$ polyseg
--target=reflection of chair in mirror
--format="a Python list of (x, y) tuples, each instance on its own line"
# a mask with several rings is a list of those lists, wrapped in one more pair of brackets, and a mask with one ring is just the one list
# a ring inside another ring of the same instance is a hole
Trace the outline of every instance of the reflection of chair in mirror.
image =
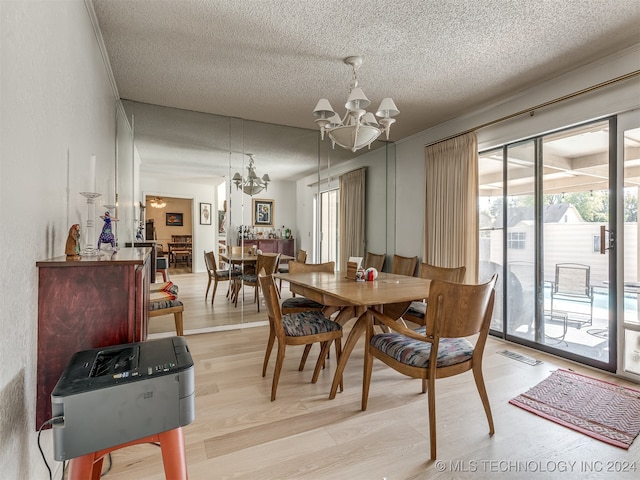
[(231, 280), (238, 277), (241, 273), (239, 271), (231, 269), (232, 270), (226, 269), (222, 270), (220, 269), (216, 269), (216, 263), (215, 256), (213, 251), (209, 252), (204, 251), (204, 255), (205, 263), (208, 274), (208, 283), (205, 295), (205, 301), (206, 299), (213, 279), (214, 285), (211, 302), (213, 305), (217, 287), (219, 282), (230, 281), (226, 296), (229, 297), (230, 291)]
[[(558, 312), (568, 313), (569, 321), (578, 322), (578, 328), (582, 325), (591, 325), (593, 314), (593, 288), (590, 282), (590, 266), (588, 265), (573, 263), (561, 263), (556, 264), (555, 275), (555, 280), (551, 288), (551, 313), (552, 315)], [(584, 309), (574, 310), (570, 306), (577, 303), (586, 305)]]
[[(306, 262), (307, 254), (306, 250), (299, 249), (295, 261), (296, 262), (304, 264)], [(278, 268), (278, 273), (289, 273), (289, 263), (292, 263), (287, 261), (287, 264), (281, 265)], [(279, 292), (282, 288), (282, 279), (279, 279)], [(295, 296), (295, 294), (292, 295)]]
[(276, 362), (271, 393), (271, 401), (275, 400), (278, 383), (285, 355), (286, 345), (306, 345), (318, 342), (323, 346), (313, 374), (312, 383), (316, 383), (325, 358), (333, 341), (335, 341), (336, 355), (339, 360), (341, 349), (342, 327), (326, 317), (318, 310), (283, 315), (280, 308), (277, 290), (273, 277), (264, 275), (261, 270), (259, 280), (267, 308), (270, 327), (268, 343), (264, 359), (262, 377), (266, 376), (266, 368), (276, 339), (278, 343)]
[[(258, 281), (258, 275), (256, 272), (260, 272), (264, 271), (266, 275), (271, 275), (275, 272), (279, 262), (280, 254), (258, 254), (256, 262), (255, 272), (252, 273), (243, 273), (237, 281), (238, 286), (244, 293), (244, 285), (254, 287), (254, 301), (257, 305), (258, 313), (260, 310), (260, 305), (259, 296), (260, 284)], [(235, 293), (235, 304), (237, 307), (238, 293)]]
[(164, 256), (163, 244), (156, 244), (156, 272), (161, 273), (163, 278), (163, 282), (169, 282), (169, 271), (168, 273), (169, 265), (169, 258)]
[[(369, 324), (367, 331), (362, 397), (362, 411), (367, 409), (373, 362), (373, 356), (402, 374), (423, 380), (423, 392), (428, 391), (428, 403), (431, 459), (436, 459), (435, 379), (453, 376), (471, 370), (488, 420), (490, 436), (494, 434), (494, 426), (489, 402), (482, 373), (482, 357), (491, 321), (497, 275), (487, 283), (479, 285), (460, 284), (434, 280), (430, 285), (426, 326), (415, 331), (374, 310), (369, 310), (375, 319), (391, 329), (392, 333), (373, 335), (373, 328)], [(477, 335), (475, 345), (466, 338)]]
[[(465, 266), (451, 268), (434, 266), (426, 263), (422, 263), (420, 269), (420, 277), (425, 279), (434, 280), (442, 280), (457, 283), (462, 283), (466, 272)], [(407, 311), (402, 317), (404, 319), (420, 325), (425, 325), (426, 311), (426, 298), (422, 301), (415, 301), (411, 303)]]
[(367, 252), (364, 263), (364, 269), (371, 268), (375, 268), (379, 273), (383, 270), (385, 259), (385, 254), (378, 254)]

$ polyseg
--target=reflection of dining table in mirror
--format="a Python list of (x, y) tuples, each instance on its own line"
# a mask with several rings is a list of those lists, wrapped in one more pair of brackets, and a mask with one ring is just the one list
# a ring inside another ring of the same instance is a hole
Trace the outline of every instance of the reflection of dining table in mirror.
[(368, 311), (368, 307), (374, 307), (384, 312), (384, 305), (395, 304), (407, 302), (407, 307), (411, 301), (428, 297), (430, 280), (421, 278), (380, 272), (376, 281), (358, 282), (345, 276), (344, 272), (327, 273), (323, 272), (292, 273), (277, 273), (274, 277), (289, 282), (291, 286), (291, 291), (329, 307), (336, 307), (340, 309), (335, 320), (342, 325), (347, 321), (356, 316), (357, 320), (348, 336), (336, 368), (329, 398), (334, 399), (341, 381), (344, 369), (351, 353), (359, 338), (365, 333), (368, 323), (372, 321)]
[[(244, 253), (223, 253), (219, 255), (222, 261), (237, 267), (241, 267), (245, 272), (247, 268), (255, 270), (255, 266), (257, 262), (258, 256), (246, 252)], [(232, 285), (230, 299), (234, 303), (241, 287), (241, 286), (237, 284), (237, 279), (234, 279)], [(288, 255), (280, 254), (279, 263), (286, 263), (296, 258)], [(269, 256), (275, 256), (279, 254), (275, 253), (263, 253), (260, 255)]]

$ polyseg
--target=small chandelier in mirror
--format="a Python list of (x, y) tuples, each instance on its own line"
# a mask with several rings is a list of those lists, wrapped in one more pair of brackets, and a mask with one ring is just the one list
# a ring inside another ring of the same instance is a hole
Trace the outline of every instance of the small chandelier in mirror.
[(150, 202), (151, 207), (161, 209), (159, 208), (163, 208), (166, 206), (166, 202), (163, 199), (163, 198), (155, 196)]
[[(371, 103), (362, 90), (358, 85), (357, 72), (362, 63), (362, 58), (357, 56), (344, 58), (345, 63), (352, 66), (353, 75), (350, 87), (350, 93), (345, 106), (347, 110), (345, 116), (341, 119), (331, 106), (328, 100), (324, 98), (319, 100), (313, 112), (316, 124), (320, 127), (322, 140), (326, 131), (335, 147), (335, 143), (354, 152), (362, 147), (371, 145), (384, 131), (388, 141), (391, 126), (395, 121), (392, 117), (400, 113), (392, 99), (387, 97), (383, 99), (375, 115), (365, 110)], [(378, 123), (375, 116), (381, 117)]]
[(268, 174), (264, 174), (260, 179), (255, 172), (255, 170), (253, 154), (247, 154), (250, 159), (249, 165), (246, 167), (248, 171), (247, 177), (243, 178), (240, 173), (236, 172), (232, 179), (237, 188), (242, 190), (245, 194), (252, 196), (259, 193), (263, 190), (266, 190), (268, 184), (271, 180)]

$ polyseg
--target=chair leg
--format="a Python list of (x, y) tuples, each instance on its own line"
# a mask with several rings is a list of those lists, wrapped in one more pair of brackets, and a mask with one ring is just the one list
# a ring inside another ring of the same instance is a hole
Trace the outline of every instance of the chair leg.
[[(335, 341), (336, 361), (337, 364), (340, 360), (340, 359), (342, 352), (341, 338), (337, 338)], [(340, 392), (344, 392), (343, 385), (343, 380), (341, 377), (340, 384)]]
[(168, 270), (166, 269), (162, 269), (161, 272), (163, 278), (163, 282), (168, 282)]
[(266, 372), (269, 360), (271, 354), (275, 339), (275, 334), (271, 328), (270, 327), (269, 337), (267, 345), (267, 347), (263, 364), (262, 377), (266, 377)]
[(428, 381), (428, 404), (429, 418), (430, 440), (430, 446), (431, 460), (436, 460), (436, 423), (435, 400), (435, 374), (429, 376)]
[(426, 393), (427, 389), (427, 379), (425, 378), (426, 379), (422, 379), (422, 392), (423, 394)]
[(205, 300), (207, 299), (209, 290), (211, 285), (211, 278), (209, 275), (208, 282), (205, 295)]
[(310, 351), (312, 344), (307, 344), (306, 346), (305, 344), (303, 355), (302, 355), (299, 367), (299, 371), (303, 371), (304, 367)]
[(174, 321), (175, 325), (176, 333), (179, 336), (183, 336), (183, 313), (181, 312), (175, 312), (174, 315)]
[(215, 278), (214, 285), (212, 296), (212, 304), (213, 304), (216, 292), (217, 290), (218, 282), (217, 278), (216, 280)]
[(493, 420), (489, 401), (482, 373), (481, 364), (477, 363), (478, 364), (474, 364), (473, 371), (474, 379), (485, 411), (487, 418), (489, 426), (489, 433), (491, 436), (495, 433)]
[(369, 392), (372, 373), (373, 357), (370, 353), (369, 348), (368, 335), (365, 339), (364, 366), (363, 369), (363, 383), (361, 405), (361, 410), (365, 411), (367, 409)]
[(314, 371), (312, 379), (312, 383), (316, 383), (319, 376), (320, 371), (322, 368), (326, 356), (331, 343), (330, 341), (325, 341), (327, 342), (322, 342), (322, 349), (317, 361)]
[(285, 349), (286, 345), (282, 344), (282, 346), (278, 341), (278, 350), (277, 354), (276, 363), (272, 385), (271, 401), (274, 401), (276, 398), (276, 394), (279, 378), (281, 371), (285, 355)]

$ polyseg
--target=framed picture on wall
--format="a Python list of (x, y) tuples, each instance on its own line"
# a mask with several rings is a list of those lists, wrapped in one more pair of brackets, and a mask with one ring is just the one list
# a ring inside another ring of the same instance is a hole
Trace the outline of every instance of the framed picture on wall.
[(166, 213), (166, 226), (183, 226), (183, 214), (181, 213)]
[(253, 199), (253, 226), (273, 227), (274, 223), (274, 201), (266, 199)]
[(200, 203), (200, 224), (203, 225), (212, 225), (211, 205), (210, 203)]

